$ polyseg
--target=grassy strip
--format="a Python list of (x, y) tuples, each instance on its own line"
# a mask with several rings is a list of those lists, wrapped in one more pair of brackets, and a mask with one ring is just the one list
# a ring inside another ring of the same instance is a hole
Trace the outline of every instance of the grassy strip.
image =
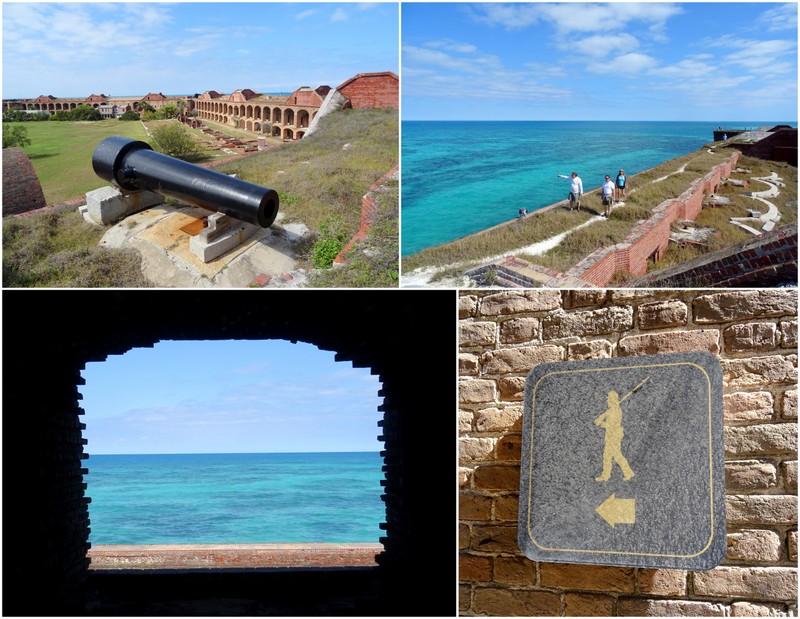
[(23, 124), (32, 143), (23, 149), (29, 157), (44, 191), (46, 203), (52, 205), (80, 197), (87, 192), (108, 184), (94, 173), (91, 163), (92, 154), (98, 143), (107, 137), (117, 135), (147, 141), (147, 136), (141, 123), (134, 121), (105, 120), (70, 122), (50, 121), (15, 123), (4, 123), (4, 128)]

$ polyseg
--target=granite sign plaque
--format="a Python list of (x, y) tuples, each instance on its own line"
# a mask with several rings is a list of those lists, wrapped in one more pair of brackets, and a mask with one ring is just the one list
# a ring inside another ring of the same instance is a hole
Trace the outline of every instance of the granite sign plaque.
[(715, 356), (698, 352), (540, 364), (529, 373), (525, 385), (518, 542), (526, 557), (538, 561), (700, 570), (710, 569), (721, 562), (726, 552), (725, 493), (721, 367)]

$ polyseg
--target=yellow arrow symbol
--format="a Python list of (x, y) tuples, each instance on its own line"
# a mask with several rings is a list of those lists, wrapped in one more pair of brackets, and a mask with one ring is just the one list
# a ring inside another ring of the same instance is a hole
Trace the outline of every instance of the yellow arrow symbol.
[(617, 524), (631, 524), (635, 523), (635, 499), (617, 499), (613, 493), (609, 498), (604, 501), (595, 511), (609, 524), (613, 527)]

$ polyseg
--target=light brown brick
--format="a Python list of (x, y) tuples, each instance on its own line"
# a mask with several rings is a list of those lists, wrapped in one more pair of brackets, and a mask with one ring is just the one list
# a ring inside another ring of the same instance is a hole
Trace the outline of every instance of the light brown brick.
[(754, 617), (765, 616), (769, 617), (784, 616), (789, 616), (786, 605), (777, 603), (734, 602), (731, 606), (731, 616), (738, 617)]
[(472, 609), (474, 613), (479, 614), (498, 616), (541, 616), (550, 617), (559, 615), (560, 607), (560, 596), (551, 592), (485, 587), (476, 587), (473, 592)]
[(462, 319), (474, 316), (477, 309), (477, 297), (473, 295), (468, 295), (462, 294), (459, 298), (459, 318)]
[(468, 347), (492, 345), (496, 344), (496, 324), (493, 322), (460, 322), (460, 345), (464, 347)]
[(789, 531), (787, 535), (787, 539), (789, 560), (796, 562), (798, 558), (797, 549), (797, 531)]
[(726, 497), (727, 515), (728, 524), (745, 525), (792, 525), (797, 523), (797, 504), (796, 497), (785, 495), (733, 495)]
[(495, 449), (495, 459), (499, 461), (512, 461), (518, 465), (521, 459), (521, 445), (522, 439), (521, 435), (507, 435), (498, 439)]
[(719, 332), (715, 330), (697, 330), (693, 331), (677, 331), (630, 336), (621, 338), (618, 345), (619, 356), (629, 356), (677, 352), (705, 351), (714, 354), (719, 354)]
[(769, 392), (763, 391), (761, 392), (742, 392), (724, 395), (723, 398), (725, 420), (734, 422), (743, 421), (766, 421), (772, 419), (773, 415), (774, 401), (773, 395)]
[(797, 460), (793, 460), (791, 461), (785, 461), (781, 463), (781, 468), (783, 477), (784, 487), (789, 493), (797, 494), (798, 489), (797, 478)]
[(461, 493), (459, 497), (459, 517), (461, 520), (478, 521), (489, 521), (491, 518), (492, 502), (492, 498), (488, 496), (468, 493)]
[(568, 309), (597, 305), (601, 305), (606, 301), (607, 295), (607, 290), (567, 290), (563, 292), (564, 298), (564, 307)]
[(797, 419), (797, 390), (788, 390), (784, 393), (783, 402), (783, 413), (782, 415), (784, 419)]
[(567, 593), (563, 596), (565, 605), (564, 616), (592, 616), (609, 617), (613, 615), (614, 598), (608, 595), (584, 593)]
[(472, 429), (472, 424), (474, 420), (474, 416), (472, 412), (460, 410), (458, 414), (459, 428), (459, 432), (462, 433), (470, 432)]
[(481, 357), (481, 364), (486, 374), (522, 373), (527, 374), (533, 367), (542, 363), (560, 361), (564, 359), (564, 350), (561, 346), (539, 346), (510, 348), (486, 352)]
[(505, 495), (494, 499), (494, 512), (495, 520), (500, 521), (517, 521), (519, 516), (518, 512), (519, 506), (519, 495)]
[(501, 401), (519, 401), (524, 399), (524, 389), (525, 377), (500, 377), (497, 382)]
[(459, 440), (459, 459), (460, 463), (468, 463), (472, 461), (484, 461), (494, 450), (496, 438), (479, 438), (461, 437)]
[(780, 424), (764, 424), (740, 427), (726, 427), (724, 431), (725, 453), (734, 456), (749, 454), (763, 455), (773, 453), (797, 453), (797, 427), (789, 422)]
[(503, 584), (516, 585), (530, 585), (535, 583), (536, 576), (535, 569), (535, 563), (523, 557), (496, 557), (494, 565), (494, 582)]
[(459, 394), (459, 402), (464, 404), (490, 402), (494, 401), (496, 397), (496, 387), (494, 381), (480, 379), (460, 380), (458, 384)]
[(471, 531), (469, 526), (463, 523), (459, 523), (459, 549), (462, 550), (468, 548), (470, 543), (471, 537)]
[(736, 490), (755, 490), (766, 489), (777, 486), (777, 473), (774, 465), (768, 462), (764, 462), (759, 460), (745, 460), (739, 461), (729, 462), (725, 464), (726, 477), (726, 484), (729, 489)]
[(503, 344), (529, 342), (539, 337), (539, 319), (531, 317), (523, 317), (521, 318), (513, 318), (505, 321), (500, 324), (500, 340)]
[(797, 573), (795, 568), (775, 567), (735, 567), (721, 566), (708, 571), (693, 573), (695, 594), (700, 596), (742, 598), (753, 598), (768, 601), (791, 601), (796, 600), (797, 592)]
[(470, 546), (473, 550), (490, 553), (493, 552), (510, 553), (512, 554), (518, 551), (517, 538), (517, 527), (496, 525), (489, 526), (479, 525), (473, 525), (471, 533)]
[(459, 580), (463, 581), (480, 582), (490, 582), (492, 579), (492, 558), (490, 557), (462, 553), (459, 557)]
[(470, 353), (459, 353), (459, 375), (464, 376), (474, 376), (478, 374), (479, 368), (479, 358), (476, 354)]
[(514, 490), (519, 490), (519, 483), (520, 473), (519, 466), (493, 465), (484, 465), (476, 467), (474, 471), (474, 486), (479, 489)]
[(472, 588), (469, 584), (460, 584), (459, 587), (459, 613), (464, 614), (468, 612), (471, 606)]
[(459, 467), (458, 471), (458, 475), (459, 487), (464, 487), (468, 486), (471, 480), (472, 476), (472, 469), (464, 467)]
[(724, 329), (723, 336), (726, 352), (732, 353), (743, 352), (763, 352), (775, 349), (779, 345), (780, 336), (777, 327), (774, 323), (749, 323), (733, 325)]
[(540, 568), (540, 578), (542, 587), (568, 589), (574, 589), (621, 593), (634, 591), (634, 572), (633, 568), (550, 563), (541, 563)]
[(781, 540), (777, 533), (767, 530), (751, 529), (727, 534), (727, 548), (726, 559), (736, 561), (761, 562), (775, 562), (781, 560)]
[(480, 302), (480, 314), (484, 316), (495, 316), (531, 312), (537, 312), (553, 310), (561, 307), (561, 296), (558, 290), (542, 290), (540, 291), (510, 292), (503, 292), (483, 297)]
[(631, 328), (633, 324), (633, 309), (629, 307), (612, 306), (602, 309), (553, 314), (546, 316), (542, 321), (542, 332), (544, 340), (549, 340), (575, 336), (583, 336), (608, 334)]
[(638, 582), (638, 591), (642, 593), (649, 594), (669, 596), (682, 596), (686, 595), (687, 589), (687, 572), (684, 570), (646, 569), (639, 569), (637, 578)]
[(697, 601), (669, 600), (632, 598), (620, 598), (618, 602), (618, 616), (634, 616), (638, 617), (651, 616), (674, 617), (721, 616), (725, 616), (727, 607), (723, 604)]
[(722, 361), (723, 373), (723, 384), (728, 387), (759, 386), (770, 383), (796, 383), (797, 377), (797, 355), (772, 356)]
[(513, 429), (517, 431), (521, 430), (522, 411), (521, 407), (507, 407), (502, 409), (494, 408), (489, 408), (476, 412), (476, 428), (482, 432), (498, 432), (509, 431)]
[(796, 314), (796, 292), (788, 290), (754, 290), (733, 292), (718, 293), (696, 297), (693, 303), (695, 322), (700, 323), (706, 322), (715, 323), (736, 320), (782, 316)]
[(789, 321), (780, 321), (781, 341), (781, 346), (785, 348), (797, 348), (798, 344), (797, 334), (798, 328), (798, 320), (796, 319)]
[(606, 340), (598, 340), (587, 342), (580, 342), (568, 344), (568, 358), (578, 360), (604, 358), (610, 358), (612, 355), (612, 344)]
[(639, 306), (638, 311), (639, 327), (642, 329), (662, 328), (686, 325), (688, 321), (688, 308), (684, 302), (676, 300), (669, 300), (643, 304)]

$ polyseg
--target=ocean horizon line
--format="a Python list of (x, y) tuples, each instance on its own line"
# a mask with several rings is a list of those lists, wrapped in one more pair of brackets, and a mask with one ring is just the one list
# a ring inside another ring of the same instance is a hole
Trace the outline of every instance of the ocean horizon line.
[(156, 455), (160, 456), (183, 455), (198, 455), (202, 456), (211, 455), (296, 455), (323, 454), (331, 454), (380, 453), (381, 450), (351, 450), (347, 451), (294, 451), (248, 452), (176, 452), (164, 453), (160, 452), (144, 453), (97, 453), (87, 452), (90, 458), (93, 456), (112, 456), (116, 455), (129, 456), (145, 456)]
[(452, 119), (402, 119), (402, 122), (438, 122), (447, 123), (451, 122), (478, 123), (484, 124), (489, 123), (518, 123), (522, 122), (553, 123), (674, 123), (683, 124), (687, 123), (708, 124), (723, 126), (727, 124), (748, 125), (798, 124), (798, 120), (758, 120), (754, 121), (732, 120), (630, 120), (615, 119), (611, 120), (585, 119), (490, 119)]

